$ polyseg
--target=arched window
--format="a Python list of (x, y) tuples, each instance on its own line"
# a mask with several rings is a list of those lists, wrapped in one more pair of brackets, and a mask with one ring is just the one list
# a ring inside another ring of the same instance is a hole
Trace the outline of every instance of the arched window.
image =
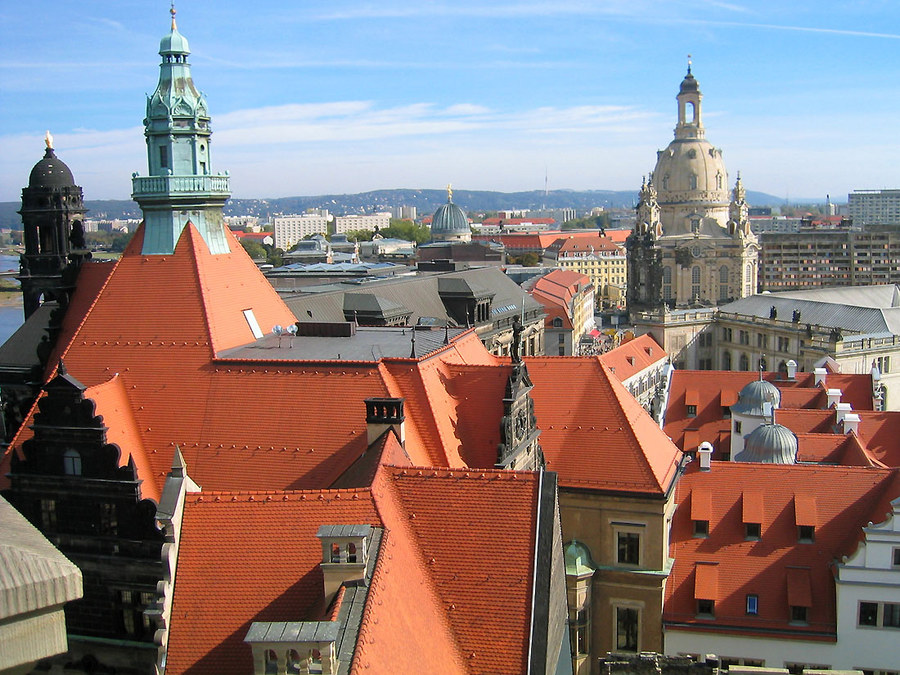
[(63, 455), (63, 467), (65, 475), (74, 476), (78, 476), (82, 475), (82, 462), (80, 453), (73, 449), (67, 449)]
[(698, 178), (696, 174), (691, 174), (690, 179), (690, 189), (692, 190), (696, 190), (698, 186)]
[(749, 359), (747, 354), (741, 354), (739, 360), (739, 370), (744, 371), (749, 371)]
[(753, 294), (753, 272), (752, 265), (747, 264), (745, 268), (744, 291), (744, 295), (745, 297), (749, 296)]
[(732, 360), (730, 351), (725, 350), (722, 355), (722, 369), (729, 372), (732, 368)]
[(349, 543), (347, 547), (347, 563), (353, 563), (357, 562), (357, 548), (355, 543)]
[(337, 543), (332, 543), (331, 547), (330, 562), (335, 563), (341, 562), (340, 549), (340, 545)]
[(719, 300), (725, 300), (729, 297), (728, 293), (729, 277), (729, 271), (728, 267), (723, 265), (719, 271)]
[(697, 111), (696, 106), (694, 102), (688, 101), (687, 103), (686, 110), (687, 114), (686, 117), (690, 119), (690, 123), (695, 124), (697, 121)]
[(552, 323), (553, 327), (558, 328), (562, 327), (563, 323), (562, 319), (558, 317), (557, 317), (555, 318), (554, 318)]
[(663, 298), (668, 301), (672, 299), (672, 267), (663, 267)]
[(700, 296), (700, 291), (701, 271), (699, 266), (694, 266), (691, 271), (691, 293), (692, 299), (697, 300)]
[(277, 657), (275, 650), (266, 650), (265, 655), (265, 671), (266, 675), (276, 675), (278, 670)]
[(723, 178), (721, 173), (717, 173), (716, 176), (716, 189), (718, 190), (722, 190), (723, 188)]
[(300, 673), (301, 665), (301, 659), (299, 654), (296, 650), (292, 649), (288, 652), (287, 668), (286, 669), (288, 674), (296, 674)]
[(664, 190), (668, 190), (669, 188), (669, 177), (670, 176), (666, 175), (663, 177), (662, 184), (662, 189)]

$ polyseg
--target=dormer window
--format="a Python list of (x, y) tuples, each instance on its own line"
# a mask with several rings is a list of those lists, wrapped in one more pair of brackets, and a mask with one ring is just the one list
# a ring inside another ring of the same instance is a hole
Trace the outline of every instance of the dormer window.
[(759, 540), (761, 536), (761, 523), (745, 523), (745, 540), (752, 541)]
[(693, 536), (696, 538), (704, 538), (708, 537), (709, 533), (709, 520), (693, 520)]
[(746, 597), (746, 613), (749, 615), (758, 615), (758, 595), (754, 594), (748, 594)]
[(801, 543), (814, 543), (815, 539), (814, 526), (808, 525), (799, 525), (798, 528), (798, 541)]
[(697, 601), (697, 613), (700, 618), (715, 618), (715, 601), (710, 599), (701, 599)]
[(803, 606), (791, 606), (791, 623), (799, 623), (806, 624), (808, 621), (808, 608)]

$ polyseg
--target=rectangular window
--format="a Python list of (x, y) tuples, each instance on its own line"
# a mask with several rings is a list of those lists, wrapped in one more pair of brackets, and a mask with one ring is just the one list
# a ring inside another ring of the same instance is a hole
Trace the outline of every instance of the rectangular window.
[(160, 164), (161, 168), (168, 168), (168, 148), (165, 146), (160, 146), (159, 149)]
[(745, 523), (745, 540), (759, 540), (761, 536), (761, 523)]
[(693, 536), (699, 538), (703, 538), (708, 537), (709, 533), (709, 520), (693, 520)]
[(100, 515), (99, 520), (100, 524), (99, 533), (103, 535), (115, 535), (117, 532), (117, 510), (115, 504), (107, 503), (99, 503)]
[(798, 528), (798, 541), (801, 543), (813, 543), (815, 539), (814, 532), (814, 526), (808, 525), (799, 525)]
[(706, 599), (699, 599), (697, 602), (697, 612), (700, 617), (715, 617), (714, 600)]
[(900, 628), (900, 604), (894, 603), (884, 603), (883, 612), (882, 626), (896, 628)]
[(806, 623), (808, 615), (808, 608), (800, 606), (791, 606), (791, 622), (796, 623)]
[(877, 626), (878, 603), (868, 602), (860, 602), (859, 609), (859, 614), (858, 625), (863, 626)]
[(686, 413), (687, 417), (696, 417), (697, 413), (697, 406), (695, 405), (687, 405), (686, 408)]
[(40, 503), (41, 507), (41, 512), (42, 524), (44, 529), (55, 529), (57, 524), (56, 505), (56, 501), (52, 499), (42, 499)]
[(893, 567), (900, 567), (900, 547), (893, 549), (892, 554), (892, 563)]
[(749, 345), (749, 331), (739, 330), (739, 341), (741, 345)]
[(633, 652), (637, 652), (639, 645), (639, 610), (635, 608), (625, 607), (616, 607), (616, 649), (620, 651)]
[(750, 615), (758, 615), (758, 595), (754, 594), (747, 594), (746, 597), (746, 613)]
[(617, 560), (618, 564), (637, 565), (640, 563), (640, 535), (636, 533), (626, 532), (618, 532), (617, 539)]
[(735, 432), (739, 434), (742, 432), (742, 422), (740, 421), (736, 421), (735, 424)]

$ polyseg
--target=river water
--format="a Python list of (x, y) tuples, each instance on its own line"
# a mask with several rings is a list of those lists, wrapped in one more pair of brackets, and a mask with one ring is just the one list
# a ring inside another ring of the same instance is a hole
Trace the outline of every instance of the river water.
[[(16, 304), (8, 306), (0, 306), (0, 345), (4, 342), (22, 325), (24, 318), (21, 296), (18, 296), (19, 300)], [(4, 272), (9, 271), (17, 271), (19, 268), (19, 257), (14, 255), (0, 255), (0, 271)]]

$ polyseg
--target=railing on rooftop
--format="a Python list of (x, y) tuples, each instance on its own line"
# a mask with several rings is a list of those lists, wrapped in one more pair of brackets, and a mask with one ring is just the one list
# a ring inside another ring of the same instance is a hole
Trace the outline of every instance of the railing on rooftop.
[(226, 195), (230, 194), (228, 176), (189, 175), (185, 176), (171, 175), (173, 176), (133, 176), (133, 197), (156, 195), (172, 195), (182, 193), (200, 193)]

